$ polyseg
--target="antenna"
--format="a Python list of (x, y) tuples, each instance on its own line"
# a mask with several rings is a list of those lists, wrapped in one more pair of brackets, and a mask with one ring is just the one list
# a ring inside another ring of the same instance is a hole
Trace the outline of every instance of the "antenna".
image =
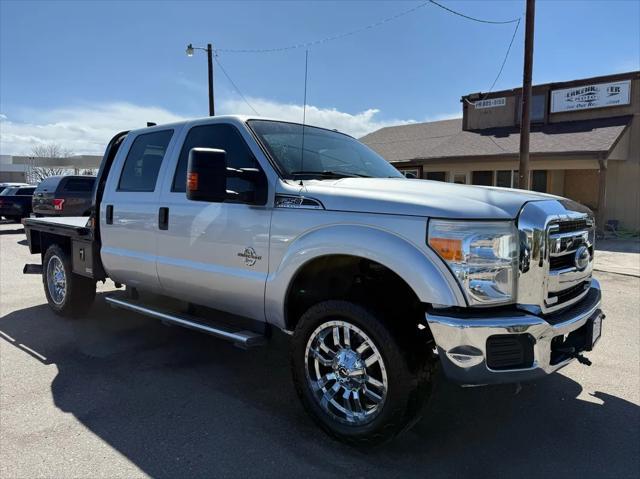
[[(307, 92), (308, 63), (308, 48), (305, 52), (305, 70), (304, 93), (303, 110), (302, 129), (301, 152), (301, 163), (300, 170), (304, 171), (304, 151), (305, 130), (306, 114)], [(300, 185), (303, 186), (302, 178), (300, 181)]]

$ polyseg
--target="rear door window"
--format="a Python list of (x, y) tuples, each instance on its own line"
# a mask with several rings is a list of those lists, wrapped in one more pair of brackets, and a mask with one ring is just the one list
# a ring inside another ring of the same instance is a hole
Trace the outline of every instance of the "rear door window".
[(154, 192), (159, 171), (169, 143), (173, 134), (173, 130), (165, 130), (161, 131), (139, 135), (134, 141), (127, 155), (122, 171), (119, 182), (118, 191), (135, 192)]
[(43, 179), (37, 186), (37, 191), (47, 191), (51, 192), (55, 191), (59, 183), (63, 177), (57, 176), (54, 176)]
[(64, 185), (63, 191), (68, 192), (90, 192), (92, 191), (95, 180), (94, 178), (68, 178)]

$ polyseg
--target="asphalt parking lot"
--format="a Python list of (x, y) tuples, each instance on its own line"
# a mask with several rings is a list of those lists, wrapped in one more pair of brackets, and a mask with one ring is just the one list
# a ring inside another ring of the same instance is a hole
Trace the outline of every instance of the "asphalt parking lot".
[(640, 278), (597, 271), (604, 290), (604, 309), (607, 315), (600, 344), (589, 356), (594, 366), (572, 364), (559, 373), (532, 384), (463, 389), (441, 380), (422, 420), (413, 429), (388, 445), (369, 452), (349, 448), (326, 437), (302, 410), (290, 380), (286, 337), (277, 334), (268, 346), (247, 352), (214, 338), (107, 307), (100, 298), (112, 285), (101, 286), (98, 298), (88, 317), (73, 321), (54, 316), (46, 305), (40, 275), (21, 275), (24, 263), (39, 263), (39, 256), (30, 256), (21, 225), (1, 224), (0, 233), (0, 478), (204, 477), (431, 477), (471, 476), (476, 477), (637, 477), (640, 470)]

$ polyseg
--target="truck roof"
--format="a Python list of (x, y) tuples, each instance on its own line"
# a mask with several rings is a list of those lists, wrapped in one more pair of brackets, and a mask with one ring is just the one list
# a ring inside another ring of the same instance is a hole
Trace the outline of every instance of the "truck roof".
[[(197, 125), (209, 124), (221, 122), (243, 124), (250, 120), (259, 120), (274, 121), (297, 124), (302, 124), (302, 122), (293, 121), (270, 117), (243, 115), (220, 115), (212, 117), (203, 117), (164, 124), (160, 124), (148, 127), (131, 130), (131, 134), (139, 134), (159, 130), (164, 130), (168, 128), (176, 128), (186, 126), (191, 127)], [(335, 131), (345, 135), (351, 136), (345, 133), (311, 124), (305, 122), (305, 126), (324, 129), (330, 131)]]

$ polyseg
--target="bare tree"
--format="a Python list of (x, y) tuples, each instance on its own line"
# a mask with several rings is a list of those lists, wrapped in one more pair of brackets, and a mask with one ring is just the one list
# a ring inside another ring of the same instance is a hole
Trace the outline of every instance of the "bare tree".
[[(58, 158), (66, 158), (72, 156), (73, 153), (69, 150), (56, 143), (49, 143), (47, 144), (37, 145), (32, 148), (32, 156), (35, 158), (49, 158), (53, 159)], [(42, 167), (31, 164), (28, 169), (27, 175), (30, 183), (38, 183), (47, 177), (67, 174), (69, 170), (59, 167)]]

